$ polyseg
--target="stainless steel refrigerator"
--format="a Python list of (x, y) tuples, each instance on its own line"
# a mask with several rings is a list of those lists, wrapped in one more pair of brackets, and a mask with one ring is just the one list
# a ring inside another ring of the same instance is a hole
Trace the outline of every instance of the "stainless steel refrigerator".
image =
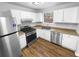
[(0, 17), (0, 56), (5, 57), (19, 57), (20, 55), (20, 47), (19, 40), (16, 34), (17, 33), (16, 26), (16, 21), (15, 23), (14, 19), (7, 17)]

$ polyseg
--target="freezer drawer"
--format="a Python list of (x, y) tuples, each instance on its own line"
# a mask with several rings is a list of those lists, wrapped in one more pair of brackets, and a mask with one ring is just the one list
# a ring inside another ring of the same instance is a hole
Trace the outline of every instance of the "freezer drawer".
[(3, 48), (4, 52), (3, 50), (4, 56), (9, 57), (19, 57), (20, 55), (20, 49), (21, 51), (20, 47), (19, 40), (17, 37), (16, 33), (14, 34), (13, 34), (6, 36), (0, 39), (2, 39)]

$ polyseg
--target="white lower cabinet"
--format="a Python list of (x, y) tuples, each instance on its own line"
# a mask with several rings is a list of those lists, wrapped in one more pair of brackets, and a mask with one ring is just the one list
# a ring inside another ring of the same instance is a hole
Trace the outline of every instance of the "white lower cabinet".
[(74, 35), (65, 34), (57, 32), (52, 32), (49, 30), (41, 29), (37, 29), (37, 37), (39, 37), (44, 38), (44, 39), (57, 44), (62, 46), (63, 47), (67, 48), (73, 51), (79, 51), (78, 48), (79, 50), (79, 44), (78, 46), (79, 41), (79, 37)]
[(50, 41), (50, 31), (49, 30), (41, 29), (37, 29), (37, 37), (40, 37), (46, 39), (48, 41)]
[(25, 47), (26, 45), (26, 38), (24, 33), (23, 35), (19, 36), (19, 40), (21, 49)]
[(79, 57), (79, 38), (77, 42), (77, 47), (75, 53), (75, 55)]
[(79, 51), (79, 40), (78, 38), (77, 45), (77, 49), (75, 50)]
[(63, 34), (62, 42), (62, 46), (74, 51), (76, 50), (77, 42), (77, 41), (79, 37), (77, 36), (70, 35), (66, 34)]

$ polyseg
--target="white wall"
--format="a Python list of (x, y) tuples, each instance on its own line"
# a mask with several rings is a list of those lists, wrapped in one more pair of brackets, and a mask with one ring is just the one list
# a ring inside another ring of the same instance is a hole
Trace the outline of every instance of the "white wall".
[(20, 6), (7, 3), (0, 2), (0, 12), (2, 12), (6, 11), (10, 9), (17, 9), (27, 11), (35, 12), (37, 11), (32, 9), (25, 7), (27, 8), (23, 7)]
[(1, 12), (0, 14), (0, 18), (2, 16)]

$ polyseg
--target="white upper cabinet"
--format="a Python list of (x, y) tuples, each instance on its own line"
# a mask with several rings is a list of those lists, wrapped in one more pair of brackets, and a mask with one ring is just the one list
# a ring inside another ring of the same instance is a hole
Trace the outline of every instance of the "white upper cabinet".
[(21, 16), (22, 20), (26, 18), (30, 18), (28, 16), (29, 13), (24, 11), (21, 11)]
[(15, 20), (17, 24), (17, 25), (21, 24), (21, 14), (19, 10), (12, 9), (11, 11), (12, 15), (12, 16)]
[(14, 9), (9, 10), (11, 11), (11, 13), (12, 17), (16, 17), (16, 10)]
[(42, 13), (37, 14), (39, 15), (39, 19), (42, 23), (44, 20), (44, 14)]
[(33, 12), (30, 13), (31, 16), (30, 16), (34, 21), (35, 17), (35, 13)]
[(57, 10), (54, 11), (54, 15), (53, 20), (55, 22), (68, 23), (79, 23), (79, 19), (78, 14), (79, 16), (79, 7), (71, 7), (73, 8), (68, 8)]
[(33, 14), (31, 12), (21, 11), (21, 15), (22, 19), (32, 19), (32, 16), (34, 16), (30, 14)]
[(33, 21), (31, 22), (42, 22), (43, 20), (43, 13), (39, 13), (29, 12), (24, 12), (24, 10), (21, 14), (22, 20), (24, 19), (28, 20), (29, 19)]
[(37, 13), (32, 12), (19, 10), (13, 9), (11, 10), (12, 16), (12, 17), (16, 18), (16, 20), (17, 24), (21, 24), (21, 20), (25, 21), (23, 20), (29, 20), (34, 21), (36, 19), (36, 15), (35, 14)]
[(31, 16), (30, 17), (32, 18), (32, 22), (35, 22), (36, 20), (36, 13), (32, 12), (31, 11)]
[(12, 17), (14, 17), (16, 20), (17, 24), (21, 24), (21, 21), (30, 20), (33, 22), (43, 22), (44, 18), (43, 13), (38, 13), (26, 11), (19, 10), (13, 9), (11, 9)]
[(36, 13), (36, 17), (35, 22), (43, 22), (44, 18), (43, 13)]
[(76, 7), (71, 7), (73, 8), (68, 8), (64, 9), (64, 22), (69, 23), (77, 23), (77, 12), (78, 8)]
[(59, 10), (55, 10), (54, 13), (53, 18), (53, 22), (63, 22), (63, 9)]

